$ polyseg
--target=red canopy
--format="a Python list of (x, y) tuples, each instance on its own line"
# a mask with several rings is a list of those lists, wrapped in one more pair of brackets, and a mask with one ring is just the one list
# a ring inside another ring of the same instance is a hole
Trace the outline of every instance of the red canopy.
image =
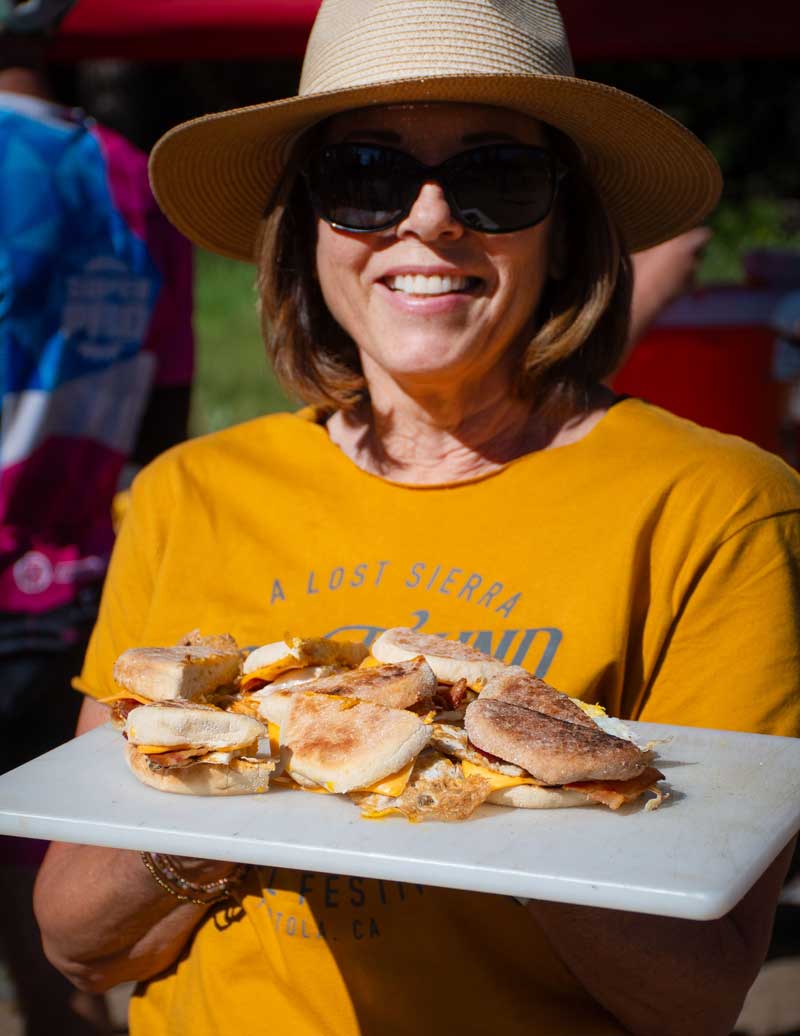
[[(68, 59), (99, 57), (181, 60), (196, 58), (273, 58), (301, 56), (319, 0), (101, 0), (79, 0), (63, 25), (53, 57)], [(749, 0), (674, 0), (658, 3), (635, 0), (560, 0), (576, 60), (603, 59), (775, 57), (800, 53), (800, 22), (797, 0), (763, 0), (756, 6)]]

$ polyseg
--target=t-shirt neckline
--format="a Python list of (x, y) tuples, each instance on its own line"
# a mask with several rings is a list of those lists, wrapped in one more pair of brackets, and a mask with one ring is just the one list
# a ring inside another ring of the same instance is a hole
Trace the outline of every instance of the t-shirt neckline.
[(331, 440), (326, 423), (334, 411), (324, 408), (306, 407), (296, 412), (295, 416), (307, 422), (318, 434), (321, 448), (329, 450), (338, 464), (346, 466), (349, 471), (387, 486), (414, 491), (425, 491), (462, 488), (505, 476), (523, 466), (555, 463), (560, 458), (573, 457), (578, 453), (597, 448), (609, 432), (613, 431), (618, 419), (613, 413), (628, 408), (625, 404), (637, 402), (634, 397), (620, 396), (606, 411), (589, 431), (577, 441), (529, 452), (513, 459), (494, 470), (465, 479), (450, 482), (414, 483), (395, 480), (365, 470), (359, 466)]

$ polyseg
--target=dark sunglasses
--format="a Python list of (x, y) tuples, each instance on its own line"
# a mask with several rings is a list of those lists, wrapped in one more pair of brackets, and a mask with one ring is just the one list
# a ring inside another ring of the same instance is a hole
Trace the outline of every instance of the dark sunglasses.
[(423, 184), (433, 180), (441, 186), (454, 218), (469, 229), (491, 234), (507, 233), (531, 227), (542, 221), (550, 211), (565, 170), (553, 153), (545, 148), (503, 144), (482, 146), (459, 153), (437, 166), (426, 166), (402, 151), (376, 144), (342, 143), (321, 149), (310, 157), (302, 171), (315, 211), (333, 227), (356, 233), (375, 232), (389, 228), (409, 215)]

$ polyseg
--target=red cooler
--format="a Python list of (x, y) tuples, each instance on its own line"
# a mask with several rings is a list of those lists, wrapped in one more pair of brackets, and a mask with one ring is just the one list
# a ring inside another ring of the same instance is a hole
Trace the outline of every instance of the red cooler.
[(775, 332), (769, 327), (772, 314), (782, 294), (780, 289), (728, 285), (705, 288), (683, 297), (664, 312), (655, 326), (643, 337), (611, 383), (616, 391), (642, 398), (703, 425), (746, 438), (776, 453), (779, 448), (781, 386), (773, 379), (771, 371)]

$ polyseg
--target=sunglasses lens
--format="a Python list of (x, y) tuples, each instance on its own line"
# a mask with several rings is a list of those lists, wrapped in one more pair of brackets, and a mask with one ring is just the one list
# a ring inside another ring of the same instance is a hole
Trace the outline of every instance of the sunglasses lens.
[(427, 169), (406, 153), (377, 145), (343, 143), (326, 148), (311, 158), (304, 173), (314, 205), (325, 220), (337, 227), (357, 232), (377, 231), (394, 225), (410, 210), (422, 184), (430, 176), (445, 188), (454, 216), (467, 227), (485, 233), (505, 233), (532, 226), (544, 219), (552, 206), (557, 180), (553, 156), (546, 149), (511, 145), (488, 145), (458, 154), (435, 169)]
[(404, 167), (412, 164), (403, 154), (378, 146), (342, 144), (322, 150), (308, 165), (306, 175), (312, 197), (323, 218), (337, 226), (356, 231), (376, 230), (391, 225), (398, 220), (415, 190), (411, 170)]
[(446, 181), (450, 196), (459, 211), (459, 217), (466, 226), (487, 233), (509, 232), (532, 226), (544, 219), (550, 210), (555, 194), (556, 178), (552, 155), (546, 149), (508, 146), (490, 146), (475, 149), (457, 156), (446, 164)]

